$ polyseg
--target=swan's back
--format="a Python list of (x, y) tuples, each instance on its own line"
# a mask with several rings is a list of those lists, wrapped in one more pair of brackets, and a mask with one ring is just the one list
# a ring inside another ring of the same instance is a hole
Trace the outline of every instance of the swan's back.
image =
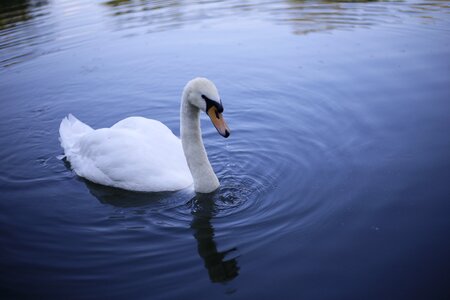
[(60, 140), (66, 157), (75, 172), (80, 176), (97, 183), (129, 190), (150, 192), (179, 190), (192, 184), (192, 178), (185, 159), (180, 139), (173, 135), (172, 131), (159, 121), (138, 117), (131, 117), (123, 120), (108, 128), (94, 130), (71, 115), (63, 119), (60, 126)]

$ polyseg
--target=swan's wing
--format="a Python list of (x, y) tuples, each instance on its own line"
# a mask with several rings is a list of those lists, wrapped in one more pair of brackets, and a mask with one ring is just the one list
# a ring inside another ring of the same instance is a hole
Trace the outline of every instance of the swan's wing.
[(163, 191), (183, 189), (193, 183), (183, 152), (180, 140), (163, 124), (157, 121), (134, 117), (123, 120), (112, 127), (93, 131), (82, 137), (79, 142), (76, 156), (72, 155), (71, 161), (73, 168), (78, 175), (97, 183), (138, 191)]
[(145, 117), (138, 117), (129, 117), (118, 122), (111, 127), (113, 129), (127, 129), (132, 131), (138, 133), (155, 140), (159, 138), (163, 139), (174, 136), (172, 131), (165, 125), (161, 122), (157, 120), (144, 118)]

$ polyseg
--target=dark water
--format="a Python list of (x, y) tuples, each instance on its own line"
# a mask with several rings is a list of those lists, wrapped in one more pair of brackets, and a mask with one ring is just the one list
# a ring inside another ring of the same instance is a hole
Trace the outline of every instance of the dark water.
[[(450, 1), (407, 1), (403, 2), (263, 1), (71, 1), (49, 1), (1, 1), (0, 8), (0, 298), (5, 299), (450, 299)], [(174, 193), (138, 194), (98, 186), (76, 177), (57, 156), (62, 154), (58, 140), (58, 123), (69, 112), (96, 128), (110, 126), (126, 116), (139, 115), (164, 121), (178, 136), (179, 100), (184, 83), (195, 76), (207, 76), (219, 87), (232, 135), (228, 140), (220, 137), (205, 118), (202, 123), (206, 148), (223, 188), (211, 197), (199, 197), (189, 190)]]

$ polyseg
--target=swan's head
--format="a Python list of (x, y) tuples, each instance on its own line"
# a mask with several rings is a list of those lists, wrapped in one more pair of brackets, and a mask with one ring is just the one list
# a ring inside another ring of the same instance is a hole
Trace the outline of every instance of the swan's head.
[(216, 87), (213, 82), (205, 78), (196, 78), (188, 82), (184, 90), (184, 94), (187, 98), (186, 100), (192, 105), (207, 113), (218, 132), (224, 137), (227, 138), (230, 134), (230, 130), (227, 125), (224, 119), (222, 114), (224, 110), (219, 94)]

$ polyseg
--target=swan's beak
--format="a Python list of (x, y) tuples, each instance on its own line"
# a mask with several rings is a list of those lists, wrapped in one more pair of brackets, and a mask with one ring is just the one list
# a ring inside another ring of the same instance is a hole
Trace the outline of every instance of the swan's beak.
[(230, 135), (230, 130), (227, 125), (221, 113), (219, 113), (219, 112), (215, 106), (213, 106), (208, 109), (207, 113), (215, 127), (219, 133), (221, 135), (226, 138)]

